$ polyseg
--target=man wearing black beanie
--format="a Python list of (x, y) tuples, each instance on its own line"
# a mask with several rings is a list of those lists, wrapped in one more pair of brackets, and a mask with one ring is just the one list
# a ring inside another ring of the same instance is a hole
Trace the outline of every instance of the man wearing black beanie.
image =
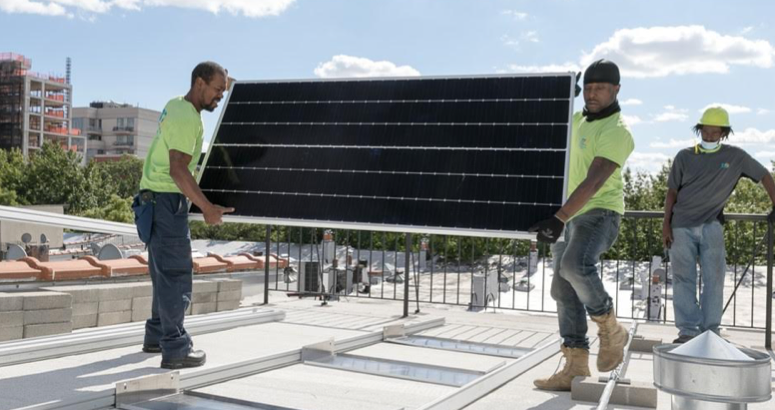
[(533, 381), (538, 388), (547, 390), (570, 391), (574, 376), (589, 376), (589, 345), (586, 314), (597, 324), (600, 344), (597, 360), (598, 371), (611, 371), (623, 361), (623, 349), (628, 339), (628, 333), (617, 321), (611, 298), (606, 291), (600, 278), (596, 265), (601, 255), (613, 246), (618, 234), (621, 216), (624, 212), (623, 187), (621, 169), (634, 148), (634, 139), (621, 116), (617, 96), (620, 89), (620, 76), (618, 67), (612, 62), (604, 59), (593, 62), (584, 73), (583, 92), (585, 106), (582, 112), (575, 113), (573, 118), (568, 175), (568, 199), (556, 214), (530, 228), (530, 232), (536, 232), (539, 241), (552, 244), (554, 273), (550, 294), (557, 304), (560, 333), (563, 340), (562, 351), (566, 361), (564, 369), (550, 377)]

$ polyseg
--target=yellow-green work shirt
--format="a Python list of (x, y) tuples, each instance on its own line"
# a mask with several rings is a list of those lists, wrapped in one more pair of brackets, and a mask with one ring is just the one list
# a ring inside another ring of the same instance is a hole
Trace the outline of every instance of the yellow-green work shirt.
[(170, 175), (169, 151), (173, 149), (189, 155), (193, 158), (188, 167), (193, 176), (201, 153), (203, 141), (203, 123), (200, 114), (191, 103), (187, 101), (181, 96), (174, 98), (168, 102), (160, 116), (157, 133), (152, 143), (145, 161), (140, 188), (158, 192), (180, 193), (181, 191)]
[(624, 215), (623, 181), (621, 171), (627, 159), (634, 149), (634, 140), (620, 113), (616, 113), (606, 118), (588, 122), (581, 112), (576, 112), (573, 118), (568, 179), (568, 196), (570, 196), (586, 177), (590, 166), (595, 157), (601, 157), (609, 160), (619, 165), (618, 169), (612, 174), (600, 189), (576, 215), (580, 215), (594, 208), (601, 208), (611, 210)]

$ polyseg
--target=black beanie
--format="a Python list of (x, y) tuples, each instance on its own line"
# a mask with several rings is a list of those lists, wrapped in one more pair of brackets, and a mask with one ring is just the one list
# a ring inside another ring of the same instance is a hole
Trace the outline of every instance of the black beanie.
[(584, 73), (584, 79), (583, 84), (585, 85), (589, 83), (609, 83), (615, 85), (619, 85), (620, 81), (620, 74), (619, 69), (615, 63), (605, 59), (601, 59), (591, 63)]

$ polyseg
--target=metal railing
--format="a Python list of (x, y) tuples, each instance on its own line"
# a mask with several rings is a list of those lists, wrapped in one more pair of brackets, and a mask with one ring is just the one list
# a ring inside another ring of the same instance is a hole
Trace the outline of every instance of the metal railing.
[[(326, 274), (336, 271), (339, 285), (334, 290), (338, 297), (353, 297), (403, 300), (406, 314), (408, 304), (430, 303), (467, 306), (475, 310), (490, 308), (542, 312), (556, 312), (556, 306), (550, 295), (550, 286), (553, 273), (550, 247), (538, 243), (537, 258), (530, 258), (530, 241), (505, 239), (415, 235), (409, 244), (404, 235), (376, 232), (339, 230), (334, 232), (337, 267), (321, 263)], [(650, 282), (653, 256), (663, 256), (662, 237), (662, 212), (629, 211), (622, 220), (616, 244), (601, 259), (599, 270), (607, 291), (611, 296), (618, 316), (670, 323), (674, 321), (672, 298), (672, 267), (665, 261), (663, 265), (667, 272), (660, 294), (659, 312), (652, 312)], [(724, 302), (729, 305), (722, 318), (722, 327), (762, 329), (766, 331), (765, 346), (771, 347), (773, 284), (772, 226), (767, 224), (766, 215), (742, 214), (727, 214), (725, 226), (727, 265), (724, 289)], [(295, 261), (325, 261), (324, 249), (320, 242), (324, 230), (319, 228), (271, 227), (270, 253), (288, 256)], [(268, 290), (303, 292), (291, 274), (284, 274), (282, 267), (274, 266), (267, 272)], [(348, 275), (357, 282), (364, 269), (371, 283), (367, 293), (359, 293), (357, 289), (346, 289)], [(358, 260), (365, 260), (366, 269), (357, 268)], [(698, 292), (703, 288), (700, 277)], [(409, 247), (408, 261), (405, 250)]]

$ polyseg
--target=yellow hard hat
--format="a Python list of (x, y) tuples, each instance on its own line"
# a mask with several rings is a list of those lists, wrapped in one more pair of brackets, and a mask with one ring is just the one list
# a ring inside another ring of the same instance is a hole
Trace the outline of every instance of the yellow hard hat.
[(698, 123), (698, 124), (703, 125), (723, 127), (730, 127), (729, 116), (727, 111), (724, 108), (716, 106), (718, 107), (711, 107), (706, 109)]

